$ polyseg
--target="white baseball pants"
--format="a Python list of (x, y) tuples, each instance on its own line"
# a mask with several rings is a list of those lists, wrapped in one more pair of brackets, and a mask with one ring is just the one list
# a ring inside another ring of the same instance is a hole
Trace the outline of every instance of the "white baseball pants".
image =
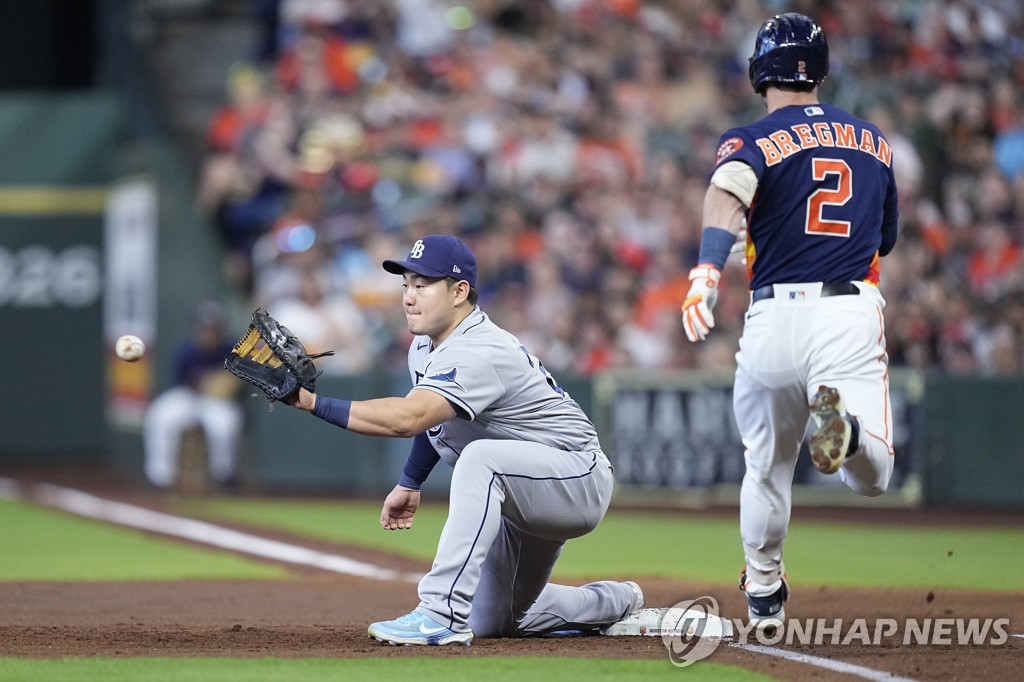
[(874, 496), (884, 493), (893, 470), (892, 420), (888, 386), (888, 360), (885, 348), (883, 309), (885, 301), (876, 287), (859, 282), (860, 295), (820, 297), (820, 283), (775, 285), (775, 297), (753, 303), (745, 315), (734, 385), (734, 410), (745, 450), (746, 470), (741, 489), (741, 531), (752, 595), (775, 590), (783, 573), (782, 554), (791, 512), (793, 474), (810, 415), (809, 403), (821, 384), (837, 388), (847, 412), (857, 418), (860, 426), (859, 450), (850, 454), (838, 473), (844, 482), (859, 495)]
[(156, 397), (147, 410), (144, 423), (145, 475), (152, 484), (159, 487), (170, 487), (176, 479), (178, 464), (177, 460), (183, 431), (198, 423), (203, 428), (207, 443), (209, 473), (215, 481), (225, 482), (235, 474), (236, 451), (243, 427), (243, 409), (236, 401), (204, 395), (186, 387), (173, 387)]

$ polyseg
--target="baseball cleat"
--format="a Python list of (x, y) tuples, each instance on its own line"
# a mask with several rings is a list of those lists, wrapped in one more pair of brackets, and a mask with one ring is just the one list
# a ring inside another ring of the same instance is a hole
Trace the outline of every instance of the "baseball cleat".
[(748, 604), (748, 619), (757, 631), (770, 638), (775, 636), (777, 630), (782, 627), (785, 619), (784, 603), (788, 600), (789, 592), (788, 582), (783, 574), (780, 587), (770, 595), (762, 596), (755, 596), (746, 591), (750, 584), (745, 570), (741, 573), (740, 588), (745, 594)]
[(837, 471), (850, 453), (856, 450), (859, 428), (855, 419), (847, 414), (838, 390), (832, 387), (820, 386), (810, 405), (810, 411), (817, 428), (810, 438), (808, 444), (813, 464), (822, 473), (831, 474)]
[(378, 641), (394, 645), (436, 645), (459, 644), (470, 645), (473, 638), (473, 632), (456, 632), (438, 623), (429, 617), (419, 612), (413, 611), (394, 620), (374, 623), (367, 628), (369, 637)]
[(670, 609), (664, 608), (638, 608), (623, 618), (598, 630), (599, 634), (606, 636), (661, 636), (661, 622)]
[(632, 610), (619, 620), (599, 629), (599, 634), (606, 636), (636, 636), (688, 638), (695, 636), (721, 638), (734, 636), (731, 623), (717, 615), (717, 603), (714, 612), (709, 613), (706, 608), (687, 608), (695, 602), (682, 603), (669, 608), (645, 608), (644, 594), (638, 584), (632, 581), (624, 582), (636, 592)]
[(633, 590), (634, 596), (633, 603), (630, 609), (620, 620), (600, 628), (598, 632), (603, 635), (630, 635), (645, 634), (648, 627), (654, 628), (660, 620), (661, 613), (665, 609), (644, 609), (645, 600), (643, 592), (638, 583), (634, 581), (624, 581), (623, 585), (627, 585)]
[(630, 613), (633, 613), (642, 609), (645, 603), (644, 594), (638, 583), (634, 581), (625, 581), (624, 584), (629, 585), (632, 589), (635, 597), (633, 606)]

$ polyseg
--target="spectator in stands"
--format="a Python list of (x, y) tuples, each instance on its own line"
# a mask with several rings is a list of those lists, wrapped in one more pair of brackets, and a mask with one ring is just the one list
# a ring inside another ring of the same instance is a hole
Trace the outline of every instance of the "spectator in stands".
[(207, 136), (208, 152), (200, 171), (197, 201), (200, 211), (214, 222), (226, 252), (225, 269), (230, 280), (248, 294), (251, 284), (251, 250), (255, 242), (270, 227), (285, 208), (292, 169), (290, 155), (284, 151), (291, 141), (292, 113), (287, 102), (266, 92), (264, 79), (256, 69), (248, 65), (235, 65), (229, 75), (230, 102), (218, 111), (210, 125)]
[(296, 295), (282, 298), (274, 306), (274, 316), (302, 341), (307, 351), (312, 354), (334, 350), (335, 354), (317, 360), (316, 365), (326, 375), (340, 375), (357, 374), (372, 369), (371, 343), (363, 313), (347, 293), (330, 291), (331, 283), (315, 270), (305, 270), (300, 273), (299, 290)]
[[(331, 169), (314, 188), (324, 209), (315, 226), (329, 259), (344, 270), (385, 240), (403, 242), (424, 232), (448, 231), (471, 240), (490, 275), (480, 290), (497, 316), (508, 303), (509, 330), (532, 337), (566, 327), (581, 333), (556, 335), (573, 355), (591, 357), (586, 373), (624, 361), (608, 350), (625, 345), (638, 330), (596, 319), (541, 329), (529, 310), (546, 316), (548, 292), (566, 290), (575, 316), (602, 315), (594, 297), (609, 271), (622, 269), (635, 279), (630, 306), (646, 311), (667, 252), (686, 263), (693, 259), (705, 181), (719, 130), (729, 119), (748, 120), (760, 104), (746, 92), (746, 41), (774, 9), (762, 3), (616, 2), (593, 0), (475, 3), (469, 13), (453, 14), (438, 0), (281, 0), (279, 53), (264, 79), (269, 107), (230, 158), (229, 197), (213, 204), (221, 222), (242, 234), (266, 233), (287, 210), (296, 184), (308, 181), (310, 163), (326, 157), (307, 143), (324, 139), (325, 121), (350, 119), (344, 129), (360, 131), (358, 146), (332, 155)], [(941, 338), (950, 314), (944, 305), (968, 281), (979, 293), (956, 312), (959, 329), (994, 329), (984, 298), (1024, 293), (1024, 262), (1017, 256), (1024, 234), (1024, 100), (1024, 72), (1018, 38), (1024, 31), (1024, 16), (1010, 2), (918, 3), (870, 0), (855, 5), (832, 3), (820, 10), (837, 62), (825, 86), (829, 99), (881, 126), (892, 146), (901, 188), (901, 230), (914, 248), (880, 283), (886, 297), (894, 366), (964, 370), (988, 366), (985, 344)], [(380, 348), (404, 348), (401, 326), (390, 323), (383, 307), (368, 312)], [(669, 366), (732, 361), (728, 352), (665, 357)], [(530, 274), (536, 260), (554, 261), (561, 286)], [(744, 278), (737, 277), (719, 305), (745, 306)], [(915, 325), (898, 324), (903, 301), (912, 302)], [(224, 151), (211, 147), (212, 165)], [(254, 268), (277, 268), (274, 258)]]

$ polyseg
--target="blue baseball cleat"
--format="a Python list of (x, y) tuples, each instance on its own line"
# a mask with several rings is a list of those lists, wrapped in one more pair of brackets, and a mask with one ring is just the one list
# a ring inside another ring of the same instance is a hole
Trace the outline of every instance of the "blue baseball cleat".
[(394, 620), (374, 623), (368, 627), (368, 634), (371, 638), (394, 645), (434, 645), (461, 644), (470, 645), (473, 638), (473, 632), (456, 632), (438, 623), (426, 615), (413, 611)]

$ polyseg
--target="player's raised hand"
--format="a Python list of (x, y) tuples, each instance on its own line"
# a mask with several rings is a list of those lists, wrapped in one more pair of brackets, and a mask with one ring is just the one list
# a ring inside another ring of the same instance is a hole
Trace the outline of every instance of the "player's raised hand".
[(382, 527), (388, 530), (403, 530), (412, 528), (414, 516), (420, 502), (420, 492), (401, 486), (396, 486), (388, 495), (383, 506), (380, 519)]
[(714, 319), (712, 310), (717, 300), (718, 286), (721, 276), (720, 270), (712, 265), (702, 264), (695, 267), (690, 271), (689, 276), (691, 287), (682, 306), (682, 322), (688, 339), (692, 342), (703, 341), (714, 326)]

